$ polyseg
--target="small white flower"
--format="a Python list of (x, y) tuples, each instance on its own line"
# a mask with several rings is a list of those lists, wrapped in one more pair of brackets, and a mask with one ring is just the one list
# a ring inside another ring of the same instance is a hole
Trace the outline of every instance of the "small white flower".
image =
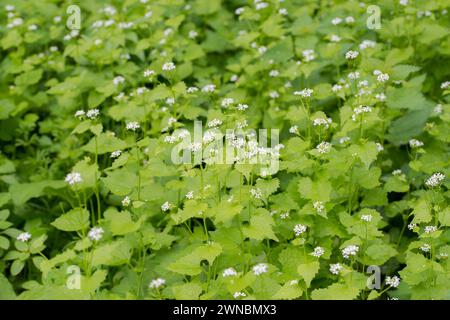
[(400, 283), (400, 278), (396, 276), (391, 277), (387, 276), (385, 280), (386, 284), (394, 288), (398, 287)]
[(24, 232), (20, 233), (17, 237), (16, 240), (23, 242), (26, 242), (30, 240), (32, 235), (28, 232)]
[(198, 32), (194, 30), (190, 30), (192, 31), (189, 31), (188, 37), (191, 39), (195, 39), (198, 35)]
[(79, 118), (83, 118), (81, 117), (85, 116), (85, 112), (82, 110), (77, 110), (75, 114), (75, 117)]
[(399, 3), (400, 5), (404, 6), (408, 5), (408, 0), (400, 0)]
[(99, 241), (102, 237), (104, 232), (103, 228), (99, 227), (92, 227), (88, 233), (88, 236), (90, 240), (95, 241)]
[(130, 205), (131, 203), (131, 201), (129, 197), (130, 196), (126, 196), (121, 202), (122, 206), (126, 207)]
[(162, 69), (164, 71), (171, 71), (175, 69), (176, 67), (174, 63), (172, 62), (168, 62), (163, 64)]
[(324, 248), (323, 248), (319, 246), (317, 247), (316, 248), (315, 246), (314, 251), (310, 254), (315, 257), (320, 258), (325, 252)]
[(246, 297), (246, 294), (243, 292), (235, 292), (233, 295), (234, 298), (237, 299), (240, 297)]
[(324, 128), (328, 128), (331, 123), (332, 123), (332, 119), (330, 118), (325, 119), (321, 118), (315, 118), (317, 119), (313, 119), (313, 126), (323, 126)]
[(428, 225), (430, 226), (425, 226), (424, 231), (427, 234), (433, 233), (433, 232), (437, 231), (437, 227), (432, 225)]
[(219, 119), (214, 119), (210, 121), (209, 121), (207, 125), (210, 128), (216, 127), (222, 125), (223, 122)]
[(412, 139), (410, 140), (409, 141), (409, 146), (412, 148), (419, 148), (423, 146), (425, 144), (421, 141), (416, 139)]
[(164, 212), (168, 211), (171, 207), (172, 205), (167, 201), (165, 202), (161, 205), (161, 210)]
[(190, 143), (188, 147), (187, 147), (189, 151), (194, 152), (199, 152), (202, 148), (202, 144), (198, 142), (192, 142), (194, 143)]
[(295, 125), (291, 127), (290, 126), (289, 131), (290, 133), (294, 134), (298, 133), (298, 127), (299, 126)]
[(140, 128), (140, 127), (139, 123), (135, 121), (130, 121), (132, 122), (127, 122), (126, 125), (126, 129), (131, 131), (135, 131)]
[(378, 152), (384, 151), (384, 148), (382, 144), (380, 143), (376, 143), (376, 145)]
[(319, 213), (323, 211), (325, 209), (324, 205), (322, 201), (317, 201), (313, 203), (313, 206), (315, 210)]
[(262, 193), (260, 189), (258, 188), (252, 188), (250, 191), (251, 196), (256, 199), (261, 199), (262, 197)]
[(149, 288), (153, 289), (157, 289), (166, 284), (166, 280), (162, 278), (156, 278), (151, 281), (149, 285)]
[(424, 244), (420, 247), (420, 251), (421, 250), (424, 252), (429, 252), (431, 250), (431, 246), (428, 244)]
[(380, 101), (385, 101), (386, 99), (386, 95), (383, 93), (379, 93), (375, 95), (375, 98)]
[(332, 90), (335, 94), (336, 93), (341, 90), (342, 90), (343, 86), (342, 88), (342, 85), (336, 84), (334, 86), (333, 84)]
[(265, 2), (258, 2), (257, 4), (256, 2), (255, 8), (256, 10), (260, 10), (265, 8), (268, 7), (269, 4)]
[(368, 214), (369, 215), (363, 215), (361, 216), (361, 220), (368, 222), (370, 222), (372, 219), (372, 215)]
[(5, 6), (5, 10), (9, 12), (13, 11), (15, 10), (15, 6), (13, 5), (8, 5), (10, 4), (6, 5)]
[(114, 85), (119, 85), (119, 84), (124, 82), (125, 80), (126, 79), (122, 76), (118, 76), (114, 78), (113, 81)]
[(356, 255), (359, 250), (359, 246), (353, 245), (349, 245), (342, 250), (342, 254), (344, 258), (349, 259), (351, 255), (352, 256), (356, 256)]
[(236, 276), (237, 274), (236, 270), (234, 268), (230, 267), (230, 268), (225, 269), (222, 274), (223, 277)]
[(121, 150), (115, 150), (117, 151), (113, 151), (110, 156), (112, 158), (116, 158), (120, 156), (122, 152)]
[(392, 172), (392, 173), (394, 176), (398, 176), (402, 175), (402, 171), (399, 169), (397, 169)]
[(277, 70), (272, 70), (269, 72), (269, 76), (271, 77), (275, 77), (279, 76), (279, 71)]
[(201, 90), (202, 92), (211, 93), (215, 91), (216, 90), (216, 86), (213, 84), (208, 84), (204, 86), (203, 86)]
[(280, 8), (278, 11), (279, 14), (282, 15), (288, 15), (288, 12), (286, 8)]
[(242, 111), (246, 111), (244, 110), (248, 109), (248, 105), (246, 104), (238, 104), (236, 107), (237, 110)]
[(310, 96), (312, 95), (314, 91), (312, 89), (306, 88), (300, 91), (296, 91), (295, 90), (294, 95), (298, 95), (304, 98), (308, 97), (312, 97)]
[(238, 79), (238, 75), (234, 74), (230, 77), (230, 81), (232, 82), (236, 82)]
[(437, 104), (434, 109), (434, 113), (438, 114), (442, 114), (443, 110), (442, 108), (442, 104)]
[(435, 173), (429, 178), (425, 181), (425, 185), (431, 188), (440, 185), (443, 180), (445, 179), (445, 175), (441, 173), (437, 172), (439, 173)]
[(408, 224), (408, 229), (412, 231), (416, 226), (417, 228), (417, 224), (413, 223)]
[(333, 42), (340, 42), (342, 39), (340, 36), (333, 34), (330, 36), (330, 41)]
[(263, 54), (267, 51), (267, 47), (263, 46), (262, 46), (258, 48), (258, 53), (262, 55)]
[(53, 19), (54, 22), (57, 23), (61, 22), (62, 18), (59, 16), (55, 16)]
[(86, 112), (86, 117), (90, 119), (94, 119), (98, 117), (100, 113), (101, 112), (97, 109), (91, 109)]
[(348, 60), (352, 60), (357, 58), (359, 54), (359, 52), (357, 51), (349, 50), (351, 51), (346, 52), (345, 57)]
[(314, 50), (310, 49), (307, 49), (302, 51), (302, 55), (305, 61), (306, 62), (307, 62), (311, 61), (315, 59), (315, 54)]
[(198, 91), (199, 89), (196, 87), (190, 87), (186, 89), (187, 93), (194, 93)]
[(260, 275), (264, 273), (268, 272), (268, 265), (264, 263), (260, 263), (256, 265), (252, 268), (254, 274), (256, 275)]
[(28, 30), (30, 31), (34, 31), (38, 29), (38, 26), (35, 24), (31, 24), (33, 25), (28, 26)]
[(357, 116), (366, 113), (368, 113), (372, 112), (372, 108), (368, 106), (365, 106), (361, 105), (357, 107), (353, 110), (352, 120), (355, 121), (357, 120)]
[(236, 9), (235, 12), (236, 15), (241, 15), (244, 11), (245, 9), (242, 7), (240, 7)]
[(280, 218), (284, 220), (285, 219), (287, 219), (290, 215), (289, 211), (287, 211), (285, 212), (280, 214)]
[(297, 224), (296, 226), (295, 224), (293, 231), (294, 229), (295, 236), (299, 236), (305, 232), (306, 232), (307, 228), (307, 226), (301, 224)]
[(348, 16), (345, 18), (345, 21), (347, 24), (351, 24), (355, 22), (355, 20), (352, 16)]
[(66, 175), (65, 180), (70, 185), (74, 185), (83, 181), (80, 173), (76, 172), (73, 172)]
[(190, 192), (187, 192), (185, 196), (186, 196), (187, 199), (193, 199), (194, 197), (194, 192), (192, 191), (188, 191)]
[(234, 99), (232, 98), (225, 98), (221, 101), (221, 105), (223, 108), (227, 108), (228, 107), (234, 103)]
[(322, 142), (316, 146), (316, 150), (321, 154), (323, 154), (328, 153), (331, 149), (332, 146), (331, 143), (327, 142), (323, 141), (325, 142)]
[(336, 17), (332, 19), (331, 22), (333, 25), (337, 25), (341, 23), (342, 21), (342, 19), (338, 17)]
[(148, 70), (145, 70), (143, 74), (145, 78), (146, 77), (150, 77), (156, 74), (154, 70), (146, 69)]
[(387, 73), (382, 73), (377, 76), (377, 81), (381, 83), (384, 82), (388, 81), (390, 77), (389, 76)]
[(340, 273), (340, 272), (343, 268), (341, 264), (337, 263), (335, 264), (331, 264), (329, 269), (331, 273), (336, 275)]
[(343, 144), (350, 141), (351, 139), (350, 137), (346, 136), (339, 139), (339, 141), (340, 144)]
[(371, 40), (363, 40), (363, 41), (359, 46), (360, 49), (363, 50), (367, 49), (368, 48), (374, 48), (376, 46), (376, 42)]
[(348, 74), (348, 78), (352, 80), (358, 79), (360, 77), (360, 73), (357, 71), (353, 72), (351, 72)]
[(448, 89), (450, 86), (450, 81), (445, 81), (447, 82), (443, 82), (441, 85), (441, 89)]
[(275, 99), (279, 97), (279, 93), (276, 91), (271, 91), (269, 94), (269, 96), (273, 99)]

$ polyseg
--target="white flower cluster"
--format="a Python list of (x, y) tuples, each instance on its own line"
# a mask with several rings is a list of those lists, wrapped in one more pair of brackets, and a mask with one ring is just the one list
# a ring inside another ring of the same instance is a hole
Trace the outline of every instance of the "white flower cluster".
[(158, 278), (154, 279), (150, 282), (149, 287), (149, 288), (154, 289), (160, 288), (161, 286), (165, 285), (166, 282), (165, 279), (161, 278)]
[(135, 131), (139, 129), (140, 127), (139, 123), (135, 121), (130, 121), (132, 122), (127, 122), (126, 125), (126, 129), (131, 131)]
[(167, 200), (166, 202), (164, 202), (161, 206), (161, 210), (164, 212), (168, 211), (172, 206)]
[(306, 88), (300, 91), (296, 91), (295, 90), (294, 95), (296, 95), (300, 96), (304, 98), (311, 97), (311, 95), (312, 95), (314, 91), (312, 89)]
[(445, 178), (445, 176), (444, 174), (437, 172), (439, 173), (435, 173), (429, 178), (425, 181), (425, 185), (431, 188), (434, 187), (439, 186)]
[(412, 148), (419, 148), (423, 146), (425, 144), (421, 141), (416, 139), (412, 139), (410, 140), (409, 141), (409, 146)]
[(323, 154), (328, 153), (331, 149), (332, 146), (331, 143), (327, 142), (322, 142), (316, 146), (316, 150), (321, 154)]
[(394, 277), (387, 276), (385, 280), (386, 284), (394, 288), (398, 287), (400, 283), (400, 278), (396, 276), (392, 276)]
[(349, 259), (351, 255), (352, 256), (356, 256), (359, 250), (359, 246), (355, 245), (349, 245), (342, 250), (342, 254), (344, 258)]
[(236, 276), (237, 274), (236, 270), (234, 268), (230, 267), (230, 268), (225, 269), (222, 274), (223, 278), (224, 277)]
[(88, 238), (92, 241), (99, 241), (102, 237), (104, 232), (103, 228), (99, 227), (92, 227), (88, 233)]
[(325, 128), (329, 128), (329, 125), (332, 123), (332, 119), (330, 118), (325, 119), (321, 118), (317, 118), (313, 120), (313, 126), (323, 126)]
[(320, 258), (325, 252), (324, 248), (323, 248), (319, 246), (317, 248), (316, 246), (311, 254), (311, 255), (315, 257)]
[(371, 40), (363, 40), (361, 44), (359, 46), (360, 49), (363, 50), (367, 49), (368, 48), (374, 48), (376, 46), (376, 42)]
[(203, 86), (201, 90), (203, 92), (207, 93), (211, 93), (215, 92), (216, 88), (217, 87), (213, 84), (208, 84), (204, 86)]
[(234, 103), (234, 99), (232, 98), (225, 98), (221, 101), (221, 105), (223, 108), (227, 108), (228, 107)]
[(313, 208), (317, 211), (315, 212), (321, 213), (325, 208), (325, 207), (322, 201), (315, 201), (313, 204)]
[(357, 51), (350, 50), (346, 52), (345, 57), (348, 60), (353, 60), (357, 58), (359, 54), (359, 52)]
[(171, 71), (175, 69), (176, 67), (174, 63), (172, 62), (167, 62), (163, 64), (162, 69), (164, 71)]
[(23, 232), (19, 234), (16, 238), (16, 240), (23, 242), (27, 242), (28, 241), (31, 239), (31, 234), (28, 232)]
[(234, 298), (237, 299), (240, 297), (246, 297), (246, 294), (245, 293), (240, 291), (241, 292), (235, 292), (233, 295)]
[(357, 119), (357, 116), (361, 114), (368, 113), (372, 112), (372, 108), (368, 106), (365, 106), (361, 105), (357, 107), (353, 110), (352, 119), (354, 121), (358, 120)]
[(256, 275), (260, 275), (264, 273), (268, 272), (268, 265), (264, 263), (260, 263), (256, 265), (252, 268), (254, 274)]
[(305, 62), (313, 61), (315, 58), (315, 51), (311, 49), (307, 49), (302, 51), (302, 55)]
[(83, 181), (83, 180), (80, 173), (76, 172), (73, 172), (66, 175), (65, 180), (69, 185), (74, 185)]
[(251, 196), (256, 199), (261, 199), (262, 197), (262, 193), (260, 189), (258, 188), (252, 188), (250, 191)]
[(427, 234), (433, 233), (433, 232), (437, 231), (437, 227), (432, 225), (428, 225), (430, 226), (425, 226), (424, 231)]
[(293, 231), (294, 229), (295, 236), (299, 236), (305, 232), (306, 232), (307, 228), (307, 226), (301, 224), (297, 224), (296, 226), (295, 224)]
[(447, 82), (443, 82), (441, 85), (441, 89), (446, 89), (450, 88), (450, 81), (445, 81)]
[(368, 214), (369, 215), (361, 215), (361, 220), (368, 222), (370, 222), (372, 219), (372, 215)]
[(335, 264), (331, 264), (329, 269), (331, 273), (336, 275), (340, 273), (340, 272), (343, 268), (341, 264), (337, 263)]
[(126, 207), (130, 205), (131, 203), (131, 201), (129, 197), (130, 196), (126, 196), (121, 202), (122, 206)]

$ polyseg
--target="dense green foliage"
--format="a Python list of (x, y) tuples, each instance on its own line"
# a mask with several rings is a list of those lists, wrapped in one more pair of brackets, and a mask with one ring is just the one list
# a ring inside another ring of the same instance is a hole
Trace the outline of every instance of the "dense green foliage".
[[(449, 299), (450, 175), (450, 49), (448, 0), (375, 1), (381, 11), (381, 28), (369, 29), (373, 12), (366, 12), (370, 3), (355, 1), (272, 0), (268, 1), (218, 0), (80, 1), (80, 31), (67, 28), (69, 1), (1, 1), (0, 22), (0, 299)], [(172, 153), (174, 146), (186, 147), (198, 156), (198, 146), (181, 142), (186, 130), (193, 132), (194, 120), (203, 120), (203, 128), (214, 127), (224, 133), (226, 129), (279, 129), (279, 145), (268, 145), (270, 154), (279, 155), (279, 171), (267, 173), (260, 163), (216, 164), (205, 151), (202, 160), (188, 164), (174, 164)], [(367, 288), (368, 266), (380, 266), (381, 288)]]

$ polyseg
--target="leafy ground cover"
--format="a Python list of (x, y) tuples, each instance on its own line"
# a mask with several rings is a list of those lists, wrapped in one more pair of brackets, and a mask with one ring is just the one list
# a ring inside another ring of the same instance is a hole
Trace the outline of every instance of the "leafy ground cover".
[[(449, 0), (415, 1), (240, 1), (236, 0), (84, 1), (79, 4), (80, 20), (70, 1), (1, 1), (0, 17), (0, 299), (449, 299), (450, 208), (449, 204), (450, 74)], [(217, 135), (242, 152), (221, 164), (213, 159), (222, 149), (206, 149), (217, 140)], [(279, 142), (259, 147), (253, 130), (268, 129)], [(174, 149), (194, 157), (191, 163), (174, 162)], [(201, 121), (204, 135), (192, 143), (196, 120)], [(272, 171), (259, 161), (264, 155), (278, 162)]]

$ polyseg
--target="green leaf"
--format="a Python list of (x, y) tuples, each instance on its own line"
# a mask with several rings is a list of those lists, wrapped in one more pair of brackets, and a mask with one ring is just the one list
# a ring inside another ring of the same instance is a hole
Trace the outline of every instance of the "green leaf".
[(127, 263), (131, 256), (131, 247), (130, 243), (125, 240), (116, 241), (98, 246), (93, 252), (92, 257), (92, 266), (106, 265), (111, 266), (115, 266)]
[(319, 270), (321, 264), (317, 261), (313, 261), (315, 262), (312, 262), (301, 264), (297, 267), (297, 272), (301, 275), (305, 282), (307, 287), (309, 287), (312, 281)]
[(332, 187), (331, 183), (327, 180), (323, 179), (323, 178), (317, 181), (313, 181), (308, 177), (299, 179), (298, 185), (298, 190), (302, 198), (309, 199), (313, 201), (322, 201), (326, 202), (330, 200), (331, 193)]
[(11, 266), (10, 272), (11, 270), (11, 275), (15, 276), (19, 274), (23, 269), (25, 265), (25, 262), (21, 260), (14, 260)]
[(275, 293), (271, 299), (278, 300), (291, 300), (296, 299), (301, 296), (303, 292), (297, 284), (294, 284), (286, 283)]
[(191, 218), (197, 218), (201, 217), (205, 214), (208, 207), (206, 203), (200, 203), (195, 200), (189, 200), (185, 202), (184, 207), (183, 209), (178, 209), (178, 213), (171, 215), (171, 217), (175, 222), (176, 224), (180, 224)]
[(217, 242), (212, 244), (204, 245), (200, 246), (195, 249), (190, 253), (177, 260), (177, 261), (172, 263), (168, 266), (168, 270), (178, 273), (193, 276), (201, 273), (202, 269), (199, 263), (203, 260), (207, 260), (211, 266), (215, 259), (215, 258), (220, 255), (222, 251), (222, 247)]
[(323, 289), (317, 289), (312, 292), (311, 296), (313, 300), (352, 300), (356, 298), (359, 294), (360, 290), (356, 288), (350, 287), (345, 284), (335, 283)]
[(110, 172), (109, 171), (107, 177), (100, 178), (104, 184), (113, 194), (121, 196), (125, 196), (131, 193), (131, 192), (137, 183), (137, 175), (131, 172), (124, 168), (122, 169), (118, 169)]
[(412, 222), (415, 223), (430, 222), (432, 218), (432, 215), (429, 207), (426, 200), (424, 199), (420, 199), (415, 205), (413, 210), (410, 214), (414, 217)]
[(386, 103), (389, 108), (397, 109), (401, 109), (418, 110), (430, 108), (432, 104), (426, 100), (422, 93), (415, 88), (402, 87), (404, 88), (391, 88), (387, 90), (387, 96)]
[(15, 184), (11, 185), (9, 190), (11, 195), (11, 198), (14, 204), (14, 205), (18, 206), (22, 205), (32, 198), (39, 197), (43, 195), (46, 188), (60, 189), (66, 186), (65, 181), (55, 180), (43, 180), (43, 181), (21, 184)]
[(378, 151), (376, 143), (372, 142), (368, 142), (361, 145), (351, 145), (349, 148), (349, 152), (352, 154), (356, 154), (360, 160), (364, 163), (366, 168), (369, 168), (370, 164), (375, 160), (376, 160), (378, 153)]
[(89, 227), (89, 213), (86, 209), (80, 208), (75, 208), (64, 214), (59, 217), (54, 221), (50, 224), (58, 229), (64, 231), (78, 231)]
[(96, 270), (94, 274), (89, 277), (83, 276), (81, 278), (81, 290), (85, 291), (86, 292), (92, 293), (99, 289), (102, 283), (106, 278), (107, 274), (107, 270)]
[(129, 233), (134, 232), (139, 229), (141, 222), (135, 222), (132, 220), (130, 212), (124, 211), (119, 212), (114, 208), (110, 208), (105, 211), (104, 215), (106, 220), (110, 222), (110, 229), (113, 235), (124, 235)]
[(10, 244), (8, 239), (6, 237), (0, 236), (0, 249), (8, 250), (6, 249), (8, 249)]
[(41, 78), (43, 73), (43, 69), (36, 69), (38, 70), (34, 70), (26, 72), (20, 75), (15, 78), (15, 84), (19, 86), (25, 86), (32, 85), (38, 82)]
[(189, 282), (191, 283), (185, 283), (180, 285), (172, 286), (172, 288), (171, 288), (176, 300), (195, 300), (199, 297), (203, 290), (201, 284), (199, 283)]
[(114, 136), (110, 133), (101, 133), (96, 137), (92, 138), (87, 145), (83, 146), (82, 150), (95, 154), (103, 154), (126, 148), (126, 143), (120, 139)]
[(245, 237), (261, 241), (265, 239), (271, 239), (277, 241), (279, 241), (275, 234), (272, 228), (274, 223), (273, 219), (268, 211), (260, 208), (258, 211), (253, 214), (250, 219), (250, 225), (247, 227), (242, 227), (242, 231)]
[(1, 273), (0, 274), (0, 289), (1, 287), (0, 294), (0, 300), (12, 300), (16, 298), (16, 295), (14, 291), (13, 287), (6, 277)]

